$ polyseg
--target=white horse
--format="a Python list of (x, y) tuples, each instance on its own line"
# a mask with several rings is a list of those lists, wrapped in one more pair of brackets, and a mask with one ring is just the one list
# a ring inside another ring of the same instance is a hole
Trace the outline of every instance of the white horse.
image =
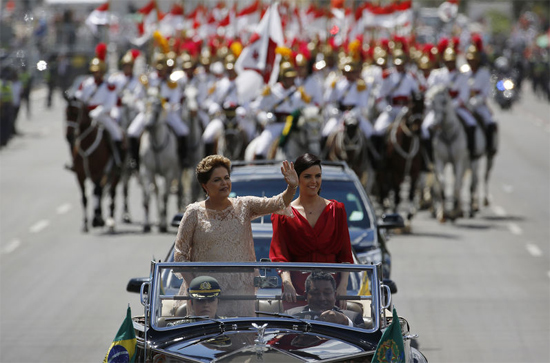
[(141, 160), (140, 167), (140, 177), (143, 189), (144, 223), (143, 232), (150, 232), (151, 228), (149, 217), (149, 207), (151, 191), (155, 193), (157, 202), (159, 230), (162, 234), (167, 231), (167, 207), (171, 184), (175, 182), (177, 186), (177, 206), (179, 211), (182, 207), (183, 191), (181, 176), (182, 172), (178, 158), (178, 147), (176, 135), (170, 130), (166, 120), (167, 113), (159, 96), (155, 94), (155, 88), (150, 88), (145, 113), (146, 127), (141, 140), (140, 155)]
[[(122, 101), (120, 125), (121, 128), (126, 131), (139, 112), (134, 97), (128, 89), (122, 92)], [(129, 164), (130, 154), (126, 152), (126, 157), (122, 166), (121, 183), (123, 191), (123, 214), (122, 218), (124, 223), (131, 223), (131, 216), (129, 210), (128, 198), (129, 192), (129, 182), (133, 174), (134, 170)]]
[(291, 127), (287, 134), (283, 145), (279, 144), (275, 158), (279, 160), (294, 160), (307, 152), (311, 153), (320, 157), (321, 151), (321, 133), (323, 125), (323, 117), (319, 108), (315, 106), (307, 106), (301, 110), (297, 120), (293, 120), (292, 124), (288, 124), (284, 127)]
[(194, 175), (194, 168), (201, 160), (204, 156), (204, 144), (202, 140), (203, 128), (198, 112), (199, 107), (197, 99), (198, 90), (191, 86), (187, 86), (184, 91), (184, 101), (182, 107), (182, 119), (187, 125), (190, 131), (188, 136), (186, 161), (187, 167), (184, 171), (186, 176), (186, 185), (189, 185), (191, 190), (186, 204), (197, 201), (200, 197), (202, 189)]
[[(434, 112), (435, 118), (433, 128), (435, 132), (433, 139), (434, 161), (434, 174), (435, 178), (434, 187), (434, 202), (435, 214), (440, 222), (445, 222), (447, 217), (453, 220), (462, 215), (461, 200), (461, 193), (463, 180), (466, 169), (468, 165), (468, 155), (466, 134), (463, 127), (453, 106), (447, 87), (443, 86), (439, 86), (429, 90), (426, 95), (427, 102)], [(447, 214), (445, 204), (446, 181), (445, 176), (445, 168), (447, 164), (451, 164), (453, 171), (453, 209)]]

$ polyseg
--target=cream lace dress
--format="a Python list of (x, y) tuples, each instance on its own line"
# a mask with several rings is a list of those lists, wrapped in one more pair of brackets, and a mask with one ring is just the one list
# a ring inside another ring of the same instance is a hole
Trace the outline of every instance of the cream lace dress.
[[(229, 198), (231, 205), (223, 210), (219, 211), (206, 208), (199, 202), (188, 205), (179, 226), (175, 247), (175, 261), (180, 262), (188, 261), (197, 262), (219, 261), (226, 262), (254, 262), (256, 259), (252, 234), (251, 221), (258, 217), (276, 212), (285, 208), (282, 193), (271, 198), (247, 196), (245, 197)], [(211, 274), (219, 281), (222, 291), (222, 295), (251, 295), (255, 293), (253, 279), (254, 273), (244, 273), (237, 275)], [(241, 301), (220, 300), (218, 310), (218, 316), (254, 316), (254, 301), (251, 300), (249, 304), (245, 304)], [(187, 294), (187, 284), (184, 280), (180, 289), (180, 294)]]

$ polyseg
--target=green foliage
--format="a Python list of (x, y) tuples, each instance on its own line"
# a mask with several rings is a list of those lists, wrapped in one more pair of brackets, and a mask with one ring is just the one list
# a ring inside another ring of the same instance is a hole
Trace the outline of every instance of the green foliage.
[(512, 25), (511, 19), (505, 14), (501, 12), (497, 11), (490, 11), (487, 13), (487, 17), (490, 21), (491, 27), (492, 28), (488, 30), (493, 34), (497, 34), (508, 33), (511, 31)]

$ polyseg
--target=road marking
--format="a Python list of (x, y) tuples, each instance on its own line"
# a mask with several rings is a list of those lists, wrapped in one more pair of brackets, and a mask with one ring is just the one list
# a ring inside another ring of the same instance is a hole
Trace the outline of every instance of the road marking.
[(527, 249), (530, 254), (535, 257), (539, 257), (543, 254), (541, 249), (536, 245), (531, 243), (528, 243), (526, 246)]
[(68, 203), (62, 205), (57, 208), (57, 213), (60, 214), (64, 214), (68, 212), (72, 207), (72, 205)]
[(39, 232), (48, 226), (51, 223), (47, 220), (41, 220), (35, 224), (30, 228), (30, 232), (33, 233), (37, 233)]
[(502, 187), (503, 191), (507, 193), (512, 193), (514, 189), (515, 188), (511, 185), (505, 184)]
[(505, 217), (507, 214), (507, 213), (503, 207), (499, 206), (493, 206), (493, 211), (497, 216), (501, 217)]
[(508, 227), (510, 231), (511, 232), (516, 235), (522, 235), (523, 231), (522, 231), (521, 227), (520, 227), (515, 223), (510, 223), (509, 222)]
[(8, 254), (16, 250), (21, 244), (20, 240), (16, 239), (15, 239), (11, 241), (3, 248), (2, 252), (5, 254)]

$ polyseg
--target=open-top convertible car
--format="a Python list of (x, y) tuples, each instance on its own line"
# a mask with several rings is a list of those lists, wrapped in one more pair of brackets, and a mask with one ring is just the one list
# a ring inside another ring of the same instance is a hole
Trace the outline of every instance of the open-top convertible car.
[[(377, 351), (384, 332), (392, 321), (392, 305), (390, 288), (382, 283), (381, 264), (373, 265), (252, 262), (246, 263), (220, 263), (206, 262), (184, 263), (152, 262), (151, 278), (141, 285), (140, 298), (144, 308), (144, 315), (133, 317), (133, 323), (137, 338), (136, 362), (371, 362), (375, 354), (387, 357), (394, 342)], [(398, 338), (404, 342), (400, 358), (391, 362), (426, 362), (425, 356), (410, 346), (411, 335), (406, 320), (400, 317)], [(290, 272), (296, 288), (304, 291), (303, 295), (297, 295), (296, 302), (289, 303), (282, 298), (280, 273)], [(335, 287), (342, 276), (349, 280), (347, 296), (337, 296)]]

